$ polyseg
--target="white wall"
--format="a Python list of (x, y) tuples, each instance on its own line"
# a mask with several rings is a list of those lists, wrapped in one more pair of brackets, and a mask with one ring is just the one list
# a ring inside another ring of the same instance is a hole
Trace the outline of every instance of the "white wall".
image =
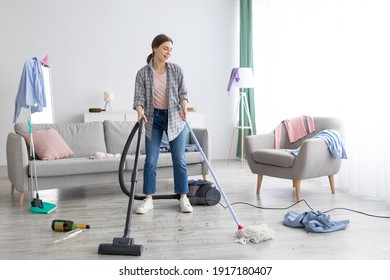
[[(50, 61), (55, 117), (56, 123), (71, 122), (83, 122), (83, 114), (91, 107), (104, 107), (103, 92), (107, 90), (115, 92), (115, 99), (112, 105), (114, 111), (130, 110), (132, 105), (135, 75), (137, 70), (145, 64), (146, 57), (151, 51), (150, 44), (155, 35), (164, 32), (174, 40), (174, 51), (171, 61), (179, 64), (183, 67), (190, 100), (189, 104), (205, 114), (205, 123), (211, 134), (212, 159), (228, 158), (235, 107), (234, 99), (227, 95), (226, 89), (231, 69), (238, 64), (239, 12), (239, 0), (233, 0), (144, 0), (140, 1), (120, 0), (37, 0), (33, 1), (21, 0), (0, 0), (0, 91), (2, 108), (0, 112), (0, 165), (6, 165), (6, 139), (9, 132), (13, 130), (14, 103), (24, 62), (33, 57), (43, 58), (48, 53)], [(18, 121), (26, 123), (28, 110), (23, 109)]]

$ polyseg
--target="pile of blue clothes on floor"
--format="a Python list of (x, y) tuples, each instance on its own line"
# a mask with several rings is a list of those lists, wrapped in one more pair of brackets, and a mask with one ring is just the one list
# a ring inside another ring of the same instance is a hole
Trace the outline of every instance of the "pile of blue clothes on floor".
[(330, 216), (320, 211), (311, 211), (305, 212), (301, 214), (291, 210), (285, 216), (283, 220), (284, 225), (296, 228), (304, 228), (307, 232), (324, 233), (331, 232), (341, 230), (346, 228), (349, 223), (349, 220), (331, 221)]

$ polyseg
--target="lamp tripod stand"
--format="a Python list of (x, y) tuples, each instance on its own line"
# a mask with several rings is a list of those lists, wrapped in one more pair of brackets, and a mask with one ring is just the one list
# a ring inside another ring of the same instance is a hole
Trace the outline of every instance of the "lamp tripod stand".
[[(249, 112), (249, 108), (248, 104), (247, 97), (245, 90), (242, 88), (240, 88), (240, 96), (236, 112), (235, 124), (233, 128), (232, 134), (232, 138), (230, 147), (229, 158), (228, 164), (230, 165), (231, 155), (234, 138), (236, 128), (237, 129), (241, 130), (241, 157), (240, 155), (241, 163), (241, 167), (243, 167), (244, 155), (244, 133), (245, 129), (249, 129), (252, 135), (253, 133), (253, 129), (251, 120)], [(249, 126), (245, 126), (244, 123), (244, 112), (247, 117), (249, 122)]]

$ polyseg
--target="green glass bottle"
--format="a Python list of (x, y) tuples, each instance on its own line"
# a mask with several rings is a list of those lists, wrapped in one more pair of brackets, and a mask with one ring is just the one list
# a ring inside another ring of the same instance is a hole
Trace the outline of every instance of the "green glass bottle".
[(73, 221), (69, 220), (64, 220), (56, 219), (52, 221), (51, 227), (53, 231), (67, 232), (77, 228), (84, 229), (89, 229), (90, 227), (90, 225), (77, 223)]

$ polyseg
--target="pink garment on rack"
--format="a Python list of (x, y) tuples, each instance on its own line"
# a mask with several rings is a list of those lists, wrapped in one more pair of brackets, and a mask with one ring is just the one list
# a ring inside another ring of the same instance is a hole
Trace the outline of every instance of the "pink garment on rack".
[(306, 130), (304, 119), (306, 117), (306, 121), (307, 119), (309, 133), (313, 133), (315, 131), (315, 127), (313, 118), (309, 116), (300, 116), (301, 117), (297, 117), (285, 120), (280, 123), (275, 130), (275, 149), (280, 149), (280, 145), (282, 125), (284, 124), (289, 138), (290, 143), (296, 142), (297, 141), (304, 137), (308, 134)]

